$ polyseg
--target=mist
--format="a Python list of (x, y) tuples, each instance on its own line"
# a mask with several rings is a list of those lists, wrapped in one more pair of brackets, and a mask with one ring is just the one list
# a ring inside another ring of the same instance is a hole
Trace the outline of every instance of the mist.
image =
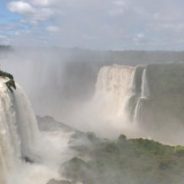
[[(1, 53), (1, 68), (4, 70), (10, 71), (19, 82), (25, 89), (32, 102), (36, 114), (40, 116), (45, 116), (49, 115), (53, 117), (57, 120), (82, 131), (92, 131), (101, 137), (115, 138), (124, 132), (127, 136), (134, 137), (141, 137), (139, 136), (150, 138), (157, 133), (145, 133), (136, 125), (131, 123), (126, 116), (126, 112), (123, 112), (123, 98), (127, 99), (127, 91), (120, 91), (116, 90), (109, 96), (108, 95), (106, 90), (107, 86), (104, 86), (104, 93), (99, 95), (100, 91), (96, 88), (101, 88), (100, 85), (99, 72), (104, 66), (116, 64), (133, 67), (137, 65), (145, 65), (153, 63), (182, 63), (183, 52), (158, 52), (154, 51), (149, 52), (137, 51), (103, 51), (87, 50), (75, 48), (72, 49), (39, 47), (37, 48), (29, 47), (24, 49), (15, 47), (12, 51), (5, 54)], [(113, 85), (121, 86), (121, 83), (117, 83), (118, 79), (118, 74), (113, 74), (112, 78), (108, 79), (108, 74), (105, 75), (103, 80), (109, 80), (113, 89)], [(157, 140), (169, 143), (166, 138), (168, 133), (166, 130), (163, 136)], [(117, 67), (117, 71), (114, 71), (115, 73), (124, 72)], [(126, 78), (126, 74), (122, 74), (123, 78)], [(122, 83), (127, 81), (122, 79)], [(117, 95), (113, 93), (122, 93)], [(180, 137), (176, 140), (181, 140)], [(179, 130), (182, 128), (175, 128)]]
[[(28, 183), (47, 184), (45, 183), (66, 180), (75, 183), (75, 177), (72, 173), (78, 173), (81, 179), (87, 177), (89, 181), (93, 181), (98, 175), (90, 164), (103, 162), (103, 169), (104, 173), (103, 177), (95, 180), (96, 183), (113, 181), (121, 171), (121, 166), (118, 165), (120, 156), (125, 154), (120, 160), (126, 160), (131, 166), (131, 162), (128, 156), (130, 151), (133, 155), (133, 159), (138, 163), (148, 164), (152, 163), (154, 172), (150, 172), (154, 182), (157, 177), (156, 167), (162, 163), (154, 157), (149, 158), (150, 162), (142, 162), (142, 159), (148, 159), (144, 149), (144, 141), (150, 141), (150, 145), (155, 144), (159, 147), (160, 143), (174, 146), (169, 148), (171, 156), (177, 152), (177, 145), (183, 145), (183, 115), (181, 112), (183, 108), (182, 98), (183, 86), (183, 52), (160, 52), (153, 51), (149, 52), (137, 51), (100, 51), (79, 49), (49, 48), (30, 48), (24, 49), (15, 47), (10, 52), (1, 52), (1, 69), (10, 72), (25, 90), (31, 102), (29, 110), (32, 106), (34, 111), (30, 110), (27, 112), (26, 108), (19, 107), (19, 111), (21, 115), (21, 128), (19, 127), (20, 140), (30, 140), (21, 136), (34, 135), (37, 131), (39, 135), (34, 138), (36, 143), (31, 150), (25, 151), (28, 145), (25, 141), (21, 141), (22, 152), (24, 161), (15, 166), (15, 170), (9, 174), (8, 184), (17, 184)], [(131, 181), (135, 183), (138, 181), (136, 177), (137, 173), (133, 170), (127, 171), (124, 167), (124, 180)], [(20, 94), (19, 87), (17, 83), (17, 91), (14, 92), (17, 102), (22, 101)], [(40, 125), (39, 130), (26, 129), (34, 123)], [(137, 157), (134, 150), (134, 146), (139, 148), (143, 157)], [(29, 114), (34, 117), (34, 112), (38, 116), (35, 121), (29, 120)], [(116, 158), (114, 168), (109, 167), (110, 161)], [(75, 169), (75, 163), (82, 171), (82, 176)], [(153, 141), (159, 141), (158, 145)], [(138, 144), (143, 144), (143, 151), (141, 146)], [(83, 168), (87, 168), (83, 174)], [(121, 177), (117, 182), (122, 181)], [(32, 159), (34, 163), (29, 163)], [(104, 155), (101, 159), (102, 152)], [(33, 131), (30, 135), (29, 131)], [(156, 147), (156, 151), (160, 149)], [(110, 158), (108, 163), (107, 158)], [(164, 147), (165, 150), (169, 149)]]

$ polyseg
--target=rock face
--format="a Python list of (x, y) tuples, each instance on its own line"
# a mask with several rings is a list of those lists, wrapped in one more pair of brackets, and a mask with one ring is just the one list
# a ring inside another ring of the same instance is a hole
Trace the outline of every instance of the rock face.
[[(173, 131), (180, 131), (179, 135), (182, 135), (184, 130), (184, 115), (183, 111), (184, 107), (184, 64), (149, 64), (151, 65), (131, 67), (117, 65), (107, 66), (102, 68), (99, 73), (96, 86), (96, 92), (94, 98), (102, 102), (101, 107), (104, 111), (104, 116), (111, 116), (115, 118), (119, 116), (122, 120), (122, 123), (127, 122), (135, 124), (142, 130), (146, 131), (148, 136), (153, 137), (160, 141), (165, 141), (167, 137), (171, 142), (179, 144), (184, 143), (178, 138), (174, 135), (172, 136)], [(169, 133), (171, 136), (168, 138)]]
[(183, 112), (184, 106), (184, 64), (168, 64), (158, 65), (154, 65), (150, 65), (146, 66), (142, 72), (142, 76), (141, 81), (138, 85), (140, 90), (132, 90), (132, 94), (131, 98), (133, 97), (136, 99), (134, 104), (129, 106), (135, 110), (132, 112), (127, 112), (140, 127), (150, 132), (150, 136), (154, 136), (156, 133), (160, 138), (166, 134), (172, 134), (173, 131), (177, 131), (181, 129), (184, 131), (184, 116)]

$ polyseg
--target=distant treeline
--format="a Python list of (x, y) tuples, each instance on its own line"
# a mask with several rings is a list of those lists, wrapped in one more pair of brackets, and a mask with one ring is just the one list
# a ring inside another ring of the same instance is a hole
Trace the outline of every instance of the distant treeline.
[(12, 51), (13, 50), (12, 46), (8, 45), (0, 45), (0, 52), (8, 51)]

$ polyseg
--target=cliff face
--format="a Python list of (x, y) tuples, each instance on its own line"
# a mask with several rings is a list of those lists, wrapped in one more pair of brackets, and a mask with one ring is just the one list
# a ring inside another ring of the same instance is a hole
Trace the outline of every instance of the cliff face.
[(184, 116), (183, 112), (184, 106), (184, 64), (166, 64), (164, 65), (149, 65), (144, 69), (145, 73), (143, 72), (141, 84), (141, 93), (137, 100), (134, 113), (134, 120), (142, 127), (140, 128), (146, 129), (149, 133), (151, 137), (157, 134), (160, 138), (164, 135), (172, 135), (174, 131), (178, 132), (178, 140), (180, 136), (180, 132), (184, 130)]

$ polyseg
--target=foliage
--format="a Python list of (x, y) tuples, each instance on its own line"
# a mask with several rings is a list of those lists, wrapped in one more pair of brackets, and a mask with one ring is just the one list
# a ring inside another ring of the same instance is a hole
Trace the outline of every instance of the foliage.
[[(121, 184), (125, 183), (136, 184), (164, 184), (168, 183), (173, 184), (180, 184), (183, 179), (184, 175), (184, 147), (180, 146), (170, 146), (161, 144), (152, 140), (148, 140), (140, 138), (138, 139), (132, 139), (128, 140), (125, 135), (121, 135), (118, 140), (114, 141), (100, 141), (98, 145), (96, 142), (94, 146), (89, 155), (89, 152), (86, 152), (87, 156), (91, 158), (86, 161), (79, 159), (75, 158), (66, 163), (71, 167), (65, 167), (65, 173), (73, 182), (75, 184), (75, 182), (91, 183), (96, 184), (106, 183), (107, 184)], [(75, 175), (71, 175), (72, 167), (74, 170)]]

